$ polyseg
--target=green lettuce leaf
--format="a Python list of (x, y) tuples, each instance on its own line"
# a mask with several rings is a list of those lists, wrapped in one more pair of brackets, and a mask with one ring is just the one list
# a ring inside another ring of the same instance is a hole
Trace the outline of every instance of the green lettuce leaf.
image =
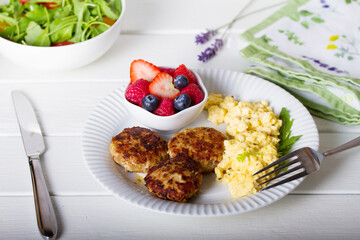
[(62, 18), (72, 15), (72, 5), (68, 4), (70, 5), (66, 5), (62, 7), (60, 7), (50, 10), (54, 19)]
[(40, 25), (44, 24), (47, 20), (47, 15), (46, 10), (44, 5), (34, 4), (32, 3), (27, 5), (29, 12), (28, 11), (25, 15), (26, 17)]
[(46, 31), (41, 28), (36, 22), (32, 21), (31, 21), (28, 26), (26, 30), (26, 33), (25, 40), (28, 45), (37, 46), (50, 46), (51, 44), (50, 39)]
[[(116, 11), (115, 7), (112, 6), (104, 0), (94, 0), (100, 7), (103, 14), (113, 20), (115, 20), (119, 17), (120, 13), (121, 12)], [(118, 6), (117, 7), (118, 9)]]
[(77, 17), (75, 16), (69, 16), (71, 17), (58, 18), (51, 22), (50, 27), (50, 39), (52, 43), (56, 43), (65, 41), (69, 40), (72, 36), (73, 31), (74, 27), (75, 26), (77, 21)]

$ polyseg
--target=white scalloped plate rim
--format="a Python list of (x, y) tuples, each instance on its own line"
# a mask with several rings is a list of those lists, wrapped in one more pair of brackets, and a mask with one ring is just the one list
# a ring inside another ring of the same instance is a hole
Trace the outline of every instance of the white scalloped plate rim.
[[(160, 199), (148, 192), (142, 183), (138, 183), (132, 173), (127, 173), (112, 160), (108, 148), (112, 136), (116, 135), (124, 128), (141, 124), (132, 121), (125, 107), (121, 105), (121, 98), (126, 84), (124, 86), (114, 91), (102, 100), (91, 113), (85, 124), (82, 136), (82, 151), (85, 162), (89, 170), (102, 186), (116, 196), (135, 205), (158, 212), (177, 215), (202, 217), (225, 216), (248, 212), (268, 205), (282, 198), (291, 192), (302, 182), (304, 178), (299, 179), (286, 184), (237, 199), (229, 199), (229, 196), (224, 196), (224, 200), (217, 198), (212, 202), (202, 198), (195, 200), (202, 194), (200, 189), (198, 196), (194, 197), (195, 201), (180, 203)], [(218, 69), (197, 69), (196, 72), (200, 74), (209, 93), (221, 93), (225, 95), (233, 95), (247, 101), (267, 100), (276, 113), (279, 113), (282, 107), (286, 107), (294, 121), (292, 131), (294, 135), (303, 135), (293, 148), (296, 149), (307, 146), (318, 151), (319, 141), (318, 131), (313, 119), (307, 110), (295, 97), (276, 85), (255, 76), (234, 71)], [(212, 126), (202, 120), (194, 120), (194, 126), (204, 125)], [(126, 122), (127, 126), (122, 126)]]

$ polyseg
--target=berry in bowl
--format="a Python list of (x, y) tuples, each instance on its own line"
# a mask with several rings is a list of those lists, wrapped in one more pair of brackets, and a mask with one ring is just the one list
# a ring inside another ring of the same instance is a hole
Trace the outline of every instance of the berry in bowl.
[(153, 64), (141, 59), (132, 61), (130, 68), (130, 82), (124, 93), (125, 104), (129, 112), (140, 122), (146, 126), (155, 130), (164, 131), (174, 131), (184, 127), (196, 119), (203, 109), (205, 105), (208, 93), (200, 77), (197, 73), (190, 70), (183, 64), (175, 68), (165, 67), (158, 67)]

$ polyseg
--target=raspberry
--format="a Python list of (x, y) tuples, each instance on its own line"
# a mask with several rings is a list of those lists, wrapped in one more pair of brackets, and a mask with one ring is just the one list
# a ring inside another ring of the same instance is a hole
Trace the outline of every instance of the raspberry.
[(129, 85), (125, 93), (125, 97), (128, 101), (138, 105), (139, 104), (140, 104), (142, 99), (149, 94), (149, 83), (147, 80), (141, 79), (137, 79), (133, 84)]
[(160, 103), (158, 108), (153, 111), (154, 114), (161, 116), (169, 116), (175, 114), (175, 109), (173, 104), (173, 100), (172, 100), (169, 98), (163, 98)]
[(175, 69), (173, 68), (169, 68), (159, 67), (159, 68), (161, 72), (165, 72), (171, 75), (172, 77), (174, 75)]
[(195, 83), (189, 83), (188, 86), (187, 86), (181, 90), (180, 94), (184, 94), (184, 93), (189, 95), (191, 100), (191, 105), (195, 105), (201, 102), (204, 98), (204, 96), (202, 92), (199, 88)]
[(184, 75), (188, 78), (189, 82), (189, 83), (193, 83), (197, 84), (197, 79), (195, 75), (188, 69), (186, 67), (184, 64), (182, 64), (177, 68), (176, 69), (173, 75), (175, 77), (179, 75)]

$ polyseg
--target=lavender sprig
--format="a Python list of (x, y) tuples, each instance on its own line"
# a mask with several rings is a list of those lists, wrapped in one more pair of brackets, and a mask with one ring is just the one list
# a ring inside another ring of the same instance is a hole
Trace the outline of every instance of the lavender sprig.
[(198, 56), (198, 60), (204, 62), (208, 61), (210, 59), (215, 56), (218, 50), (222, 47), (223, 47), (226, 36), (234, 23), (239, 20), (253, 14), (284, 4), (286, 2), (283, 2), (266, 7), (244, 14), (242, 13), (252, 4), (253, 0), (249, 0), (245, 7), (240, 10), (240, 11), (232, 21), (219, 27), (215, 29), (207, 29), (206, 32), (198, 34), (195, 37), (195, 42), (197, 45), (206, 43), (213, 37), (217, 34), (219, 30), (225, 27), (227, 27), (226, 28), (221, 37), (214, 40), (216, 41), (210, 45), (211, 46), (207, 48), (199, 55)]
[(203, 44), (207, 42), (214, 36), (217, 34), (217, 31), (213, 30), (206, 29), (208, 30), (204, 33), (201, 33), (195, 36), (195, 43), (198, 44)]
[(223, 40), (221, 39), (215, 39), (215, 42), (211, 44), (211, 46), (205, 49), (206, 50), (200, 53), (202, 54), (198, 55), (198, 60), (204, 62), (208, 61), (210, 59), (215, 56), (218, 51), (223, 47)]

